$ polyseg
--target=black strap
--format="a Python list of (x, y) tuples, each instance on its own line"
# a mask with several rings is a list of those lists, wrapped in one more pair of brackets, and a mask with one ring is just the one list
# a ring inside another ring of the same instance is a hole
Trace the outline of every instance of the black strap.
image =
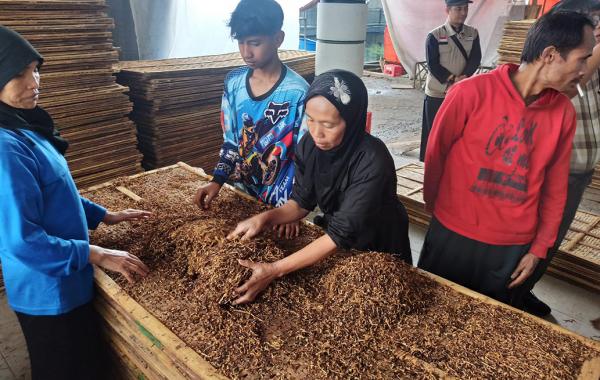
[(455, 34), (451, 36), (451, 38), (457, 46), (462, 55), (467, 62), (469, 61), (469, 57), (466, 51), (461, 43), (457, 37), (457, 35)]

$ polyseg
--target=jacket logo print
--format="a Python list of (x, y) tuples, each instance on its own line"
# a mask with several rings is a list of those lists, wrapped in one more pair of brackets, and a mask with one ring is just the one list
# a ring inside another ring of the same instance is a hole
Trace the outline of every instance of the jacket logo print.
[(264, 112), (264, 117), (269, 119), (273, 126), (277, 124), (281, 120), (285, 118), (289, 113), (289, 102), (279, 103), (274, 102), (270, 102), (267, 108)]

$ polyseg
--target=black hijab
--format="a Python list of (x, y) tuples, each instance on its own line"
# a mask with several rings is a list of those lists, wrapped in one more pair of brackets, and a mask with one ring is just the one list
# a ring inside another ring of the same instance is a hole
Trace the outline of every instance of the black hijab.
[(352, 156), (363, 139), (365, 135), (368, 101), (367, 89), (361, 79), (353, 73), (343, 70), (331, 70), (317, 76), (307, 92), (306, 103), (315, 96), (323, 96), (336, 107), (346, 124), (345, 134), (340, 145), (328, 151), (324, 151), (315, 146), (312, 136), (307, 134), (308, 151), (311, 152), (306, 158), (305, 166), (315, 175), (315, 186), (319, 191), (320, 204), (329, 205), (337, 194)]
[[(68, 147), (68, 142), (60, 137), (59, 132), (55, 129), (53, 121), (49, 114), (40, 107), (36, 107), (32, 109), (20, 109), (14, 108), (0, 101), (0, 128), (4, 128), (13, 130), (22, 129), (27, 129), (37, 132), (45, 138), (56, 148), (58, 152), (64, 155)], [(9, 82), (26, 68), (30, 64), (35, 61), (39, 62), (38, 67), (42, 65), (43, 58), (30, 43), (17, 33), (5, 27), (0, 26), (0, 91)]]

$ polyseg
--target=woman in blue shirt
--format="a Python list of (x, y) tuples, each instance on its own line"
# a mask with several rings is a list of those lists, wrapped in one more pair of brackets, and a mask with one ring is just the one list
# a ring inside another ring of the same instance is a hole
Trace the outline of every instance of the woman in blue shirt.
[(91, 304), (93, 296), (93, 264), (122, 274), (132, 282), (135, 274), (145, 276), (149, 270), (138, 258), (125, 252), (106, 249), (89, 244), (88, 229), (95, 229), (100, 223), (113, 224), (124, 221), (148, 218), (150, 214), (144, 211), (128, 210), (114, 213), (80, 196), (63, 156), (69, 144), (55, 130), (51, 116), (37, 105), (39, 94), (39, 68), (43, 62), (42, 56), (18, 34), (0, 25), (0, 256), (9, 305), (17, 313), (29, 350), (33, 379), (88, 379), (101, 377), (100, 342), (96, 314)]

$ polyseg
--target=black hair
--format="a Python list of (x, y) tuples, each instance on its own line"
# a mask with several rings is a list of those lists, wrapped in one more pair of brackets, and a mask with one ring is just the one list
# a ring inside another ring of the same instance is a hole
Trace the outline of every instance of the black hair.
[(560, 11), (575, 11), (586, 14), (586, 13), (598, 11), (600, 10), (600, 1), (580, 0), (563, 0), (552, 7), (551, 12)]
[(593, 23), (590, 18), (583, 14), (571, 11), (554, 11), (546, 14), (539, 18), (530, 29), (527, 35), (520, 62), (531, 63), (538, 59), (546, 48), (552, 46), (556, 48), (564, 59), (574, 49), (582, 44), (584, 36), (584, 26), (594, 27)]
[(273, 36), (282, 29), (284, 15), (281, 6), (274, 0), (241, 0), (236, 7), (232, 14), (228, 25), (231, 37), (238, 40), (251, 36), (258, 35), (266, 35)]

